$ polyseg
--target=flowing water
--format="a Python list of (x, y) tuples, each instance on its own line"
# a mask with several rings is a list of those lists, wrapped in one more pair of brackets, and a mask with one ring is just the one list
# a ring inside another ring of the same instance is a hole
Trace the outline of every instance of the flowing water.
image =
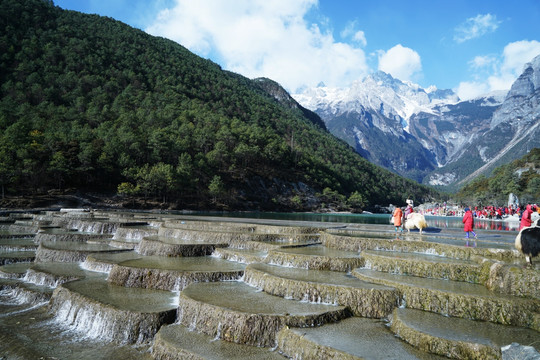
[[(203, 212), (195, 214), (204, 216), (217, 217), (229, 217), (243, 219), (257, 219), (316, 222), (333, 223), (368, 224), (390, 224), (390, 214), (361, 214), (339, 213), (326, 213), (322, 214), (316, 213), (296, 213), (260, 212), (227, 212), (223, 213), (213, 212)], [(511, 220), (481, 219), (475, 218), (475, 229), (509, 231), (516, 231), (519, 227), (519, 221)], [(425, 215), (429, 227), (459, 229), (463, 228), (462, 218), (453, 216), (435, 216)]]
[[(183, 323), (187, 326), (179, 332), (184, 337), (189, 331), (215, 322), (215, 328), (206, 332), (217, 341), (212, 347), (241, 327), (237, 318), (241, 312), (272, 316), (274, 328), (265, 324), (272, 337), (259, 339), (252, 328), (246, 328), (237, 347), (227, 344), (219, 358), (227, 358), (226, 354), (256, 354), (252, 358), (281, 358), (277, 352), (259, 352), (243, 343), (274, 347), (279, 329), (286, 321), (328, 321), (321, 316), (330, 308), (338, 308), (336, 314), (326, 316), (334, 322), (350, 314), (340, 311), (344, 302), (357, 318), (341, 322), (343, 329), (338, 325), (316, 327), (307, 332), (306, 340), (331, 339), (334, 326), (344, 339), (351, 337), (351, 344), (342, 349), (376, 359), (379, 344), (388, 344), (389, 356), (416, 359), (435, 359), (439, 357), (415, 350), (391, 334), (380, 319), (389, 315), (398, 304), (395, 283), (413, 288), (440, 289), (453, 293), (486, 297), (492, 293), (481, 285), (465, 282), (408, 277), (395, 270), (382, 274), (373, 270), (391, 256), (388, 249), (366, 251), (365, 259), (381, 263), (365, 265), (362, 250), (348, 248), (347, 243), (359, 238), (383, 244), (426, 243), (463, 248), (464, 242), (462, 218), (426, 216), (428, 227), (421, 241), (406, 233), (394, 233), (389, 215), (370, 214), (238, 213), (151, 214), (123, 212), (81, 213), (59, 214), (49, 212), (33, 219), (30, 215), (13, 221), (6, 217), (0, 224), (0, 359), (150, 359), (154, 339), (160, 328), (164, 329), (160, 339), (178, 336), (171, 330)], [(474, 226), (479, 238), (473, 243), (477, 254), (494, 249), (505, 254), (511, 253), (518, 222), (477, 219)], [(473, 261), (450, 259), (438, 260), (436, 254), (413, 252), (395, 256), (390, 263), (413, 261), (434, 262), (441, 267), (466, 264)], [(252, 255), (258, 263), (248, 265), (208, 255), (221, 249), (229, 250), (232, 256)], [(345, 245), (341, 248), (324, 246), (321, 233), (325, 231), (330, 236), (343, 237)], [(220, 307), (224, 308), (222, 318), (209, 317), (210, 311)], [(355, 338), (351, 332), (369, 329), (363, 339)], [(339, 348), (339, 338), (329, 342)], [(370, 281), (353, 276), (356, 267), (357, 273)], [(354, 341), (364, 347), (361, 353)], [(364, 305), (359, 299), (370, 299)], [(511, 258), (508, 263), (521, 261)]]

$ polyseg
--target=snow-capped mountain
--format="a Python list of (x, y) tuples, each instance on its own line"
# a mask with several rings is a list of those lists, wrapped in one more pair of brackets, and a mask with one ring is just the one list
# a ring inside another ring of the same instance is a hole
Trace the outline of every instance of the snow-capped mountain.
[[(437, 170), (436, 174), (447, 173), (457, 166), (463, 166), (468, 163), (474, 163), (476, 169), (467, 173), (457, 181), (458, 187), (482, 173), (488, 173), (496, 167), (521, 157), (533, 148), (540, 147), (540, 55), (524, 66), (524, 71), (513, 84), (504, 101), (492, 115), (488, 130), (481, 133), (477, 140), (464, 148), (463, 155), (447, 166)], [(427, 178), (430, 183), (432, 178)]]
[(461, 101), (452, 90), (441, 90), (434, 87), (424, 89), (417, 85), (401, 81), (383, 72), (377, 72), (351, 84), (349, 88), (332, 88), (322, 85), (293, 96), (301, 105), (319, 114), (331, 132), (346, 141), (368, 160), (415, 180), (434, 185), (448, 185), (457, 184), (478, 171), (488, 172), (501, 158), (506, 161), (520, 157), (533, 147), (540, 146), (539, 128), (540, 98), (540, 55), (531, 62), (509, 92), (494, 92), (471, 100)]
[(405, 130), (408, 125), (407, 121), (412, 114), (424, 111), (429, 112), (432, 102), (437, 103), (441, 101), (457, 102), (459, 98), (451, 91), (440, 91), (436, 89), (425, 90), (415, 84), (403, 82), (384, 72), (380, 71), (366, 77), (361, 81), (354, 81), (349, 88), (333, 88), (322, 86), (309, 89), (300, 94), (292, 95), (296, 100), (305, 107), (313, 111), (322, 112), (330, 116), (337, 116), (351, 112), (361, 112), (366, 109), (375, 110), (384, 116), (402, 123)]
[[(436, 174), (441, 169), (459, 160), (463, 155), (466, 148), (475, 143), (489, 130), (491, 119), (495, 111), (500, 107), (507, 92), (497, 92), (488, 94), (477, 98), (452, 104), (448, 103), (441, 103), (433, 106), (431, 113), (420, 112), (412, 115), (410, 119), (411, 127), (411, 134), (420, 140), (423, 146), (431, 152), (435, 157), (437, 165), (434, 169)], [(438, 175), (429, 178), (427, 182), (432, 185), (447, 185), (461, 178), (464, 169), (471, 166), (460, 166), (460, 171), (454, 171), (443, 176)]]

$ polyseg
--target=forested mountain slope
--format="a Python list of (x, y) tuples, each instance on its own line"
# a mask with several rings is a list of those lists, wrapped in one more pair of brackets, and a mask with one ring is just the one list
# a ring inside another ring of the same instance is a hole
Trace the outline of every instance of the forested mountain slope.
[(511, 193), (517, 196), (521, 204), (536, 203), (540, 202), (540, 148), (534, 148), (521, 158), (495, 168), (492, 174), (488, 177), (481, 175), (476, 178), (462, 187), (455, 197), (463, 203), (492, 205), (493, 204), (500, 206), (507, 205), (509, 196)]
[(0, 0), (0, 9), (0, 86), (0, 184), (5, 195), (38, 194), (54, 189), (76, 189), (80, 193), (120, 194), (147, 199), (159, 199), (173, 208), (284, 209), (306, 210), (316, 208), (323, 202), (344, 202), (348, 198), (360, 207), (378, 204), (399, 203), (409, 195), (420, 201), (438, 195), (435, 191), (370, 164), (345, 143), (331, 135), (317, 115), (282, 97), (284, 90), (268, 79), (252, 80), (221, 69), (217, 64), (199, 57), (172, 41), (152, 36), (109, 18), (63, 10), (44, 0)]

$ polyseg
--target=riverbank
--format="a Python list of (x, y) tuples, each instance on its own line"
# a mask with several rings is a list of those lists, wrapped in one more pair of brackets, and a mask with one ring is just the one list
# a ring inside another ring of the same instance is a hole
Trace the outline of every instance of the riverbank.
[(53, 210), (63, 208), (83, 208), (106, 209), (139, 209), (143, 210), (160, 209), (164, 210), (171, 209), (172, 205), (151, 200), (121, 197), (115, 194), (110, 194), (66, 193), (50, 193), (46, 194), (19, 196), (6, 196), (0, 200), (0, 210), (10, 211), (21, 209), (42, 209)]
[[(250, 204), (237, 208), (222, 203), (203, 203), (199, 202), (181, 203), (172, 200), (164, 202), (153, 199), (147, 199), (138, 197), (122, 196), (115, 193), (89, 193), (72, 190), (64, 191), (51, 191), (46, 194), (39, 194), (15, 196), (5, 196), (0, 199), (0, 211), (33, 209), (52, 210), (57, 210), (61, 208), (89, 208), (106, 210), (111, 209), (130, 209), (146, 211), (223, 211), (227, 212), (244, 211), (252, 212), (256, 211), (291, 212), (341, 213), (354, 214), (364, 213), (362, 209), (352, 207), (349, 211), (337, 210), (329, 206), (306, 209), (296, 209), (275, 204), (269, 204), (263, 208)], [(370, 213), (391, 213), (388, 206), (375, 205), (368, 209)]]

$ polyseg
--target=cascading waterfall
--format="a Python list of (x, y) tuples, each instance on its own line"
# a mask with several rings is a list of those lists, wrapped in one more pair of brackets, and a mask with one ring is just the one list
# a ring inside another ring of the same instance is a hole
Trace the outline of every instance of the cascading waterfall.
[(75, 219), (68, 222), (67, 227), (70, 229), (75, 229), (82, 233), (103, 234), (113, 234), (119, 226), (119, 224), (114, 222), (99, 221), (93, 220)]
[[(82, 335), (91, 339), (98, 339), (102, 341), (113, 341), (118, 334), (114, 334), (111, 329), (115, 328), (110, 326), (109, 325), (110, 320), (105, 319), (104, 313), (95, 311), (90, 307), (83, 304), (74, 304), (71, 300), (67, 300), (54, 310), (54, 319), (60, 324)], [(121, 338), (126, 336), (120, 336)]]
[[(411, 275), (412, 268), (430, 276), (436, 272), (445, 276), (451, 268), (462, 274), (466, 272), (488, 276), (503, 283), (496, 285), (507, 290), (509, 267), (503, 263), (487, 274), (488, 264), (475, 270), (477, 264), (453, 266), (458, 258), (468, 259), (479, 254), (482, 249), (464, 251), (463, 247), (426, 241), (402, 241), (365, 234), (357, 237), (319, 233), (311, 235), (306, 231), (284, 227), (242, 226), (203, 222), (169, 223), (170, 228), (163, 226), (169, 220), (155, 221), (152, 228), (121, 214), (110, 215), (103, 213), (100, 218), (63, 219), (64, 230), (43, 226), (35, 241), (43, 245), (39, 251), (41, 260), (26, 267), (8, 267), (0, 273), (3, 281), (0, 302), (15, 306), (0, 316), (0, 327), (4, 328), (6, 317), (36, 307), (47, 316), (47, 323), (70, 337), (108, 346), (150, 347), (159, 329), (183, 327), (182, 336), (189, 338), (188, 330), (210, 337), (209, 342), (217, 345), (221, 339), (242, 346), (276, 347), (277, 334), (282, 331), (302, 327), (298, 332), (302, 338), (311, 329), (352, 316), (372, 320), (386, 319), (396, 307), (405, 310), (425, 304), (428, 299), (441, 304), (425, 309), (450, 317), (465, 316), (454, 311), (461, 308), (486, 309), (485, 313), (473, 313), (474, 317), (484, 321), (501, 321), (487, 315), (490, 306), (479, 303), (485, 298), (460, 295), (452, 302), (435, 299), (432, 291), (421, 290), (423, 286), (383, 285), (388, 279), (376, 286), (367, 279), (360, 281), (353, 270), (370, 269), (365, 276), (376, 273)], [(210, 256), (200, 256), (193, 262), (186, 257), (196, 251), (170, 253), (173, 246), (211, 245), (213, 241), (228, 246)], [(508, 325), (523, 325), (536, 329), (527, 316), (537, 310), (530, 305), (527, 309), (519, 303), (513, 308), (501, 308), (500, 313), (512, 318)], [(347, 308), (338, 314), (294, 318), (294, 306), (336, 306)], [(96, 250), (101, 246), (109, 246), (111, 240), (130, 245), (143, 243), (143, 251)], [(291, 353), (290, 358), (300, 359), (311, 355), (311, 344), (296, 342), (299, 354)], [(221, 287), (229, 287), (228, 280), (250, 288), (251, 295), (245, 297), (236, 286), (224, 294)], [(536, 274), (519, 269), (516, 276), (526, 284), (532, 284)], [(264, 303), (273, 304), (285, 300), (290, 301), (274, 314), (268, 314)], [(17, 230), (54, 220), (52, 216), (39, 222), (23, 220), (16, 225)], [(498, 259), (514, 258), (510, 251), (494, 249), (492, 256)], [(324, 240), (325, 248), (314, 246), (304, 247), (308, 238), (314, 243), (314, 237)], [(17, 335), (26, 336), (23, 326), (18, 327), (18, 319), (9, 324)], [(217, 258), (250, 264), (233, 269)], [(534, 286), (514, 285), (522, 291), (537, 294)], [(20, 233), (21, 246), (31, 243), (30, 237)], [(9, 245), (0, 245), (0, 251), (22, 251)], [(260, 295), (271, 296), (266, 300), (249, 297)], [(443, 259), (427, 259), (426, 255), (435, 255)], [(81, 280), (75, 282), (71, 274), (77, 274)], [(59, 261), (74, 262), (69, 264), (56, 265)], [(387, 253), (374, 254), (376, 248)], [(76, 257), (84, 255), (84, 263)], [(0, 343), (9, 338), (0, 336)], [(352, 252), (340, 254), (337, 250)], [(393, 258), (395, 252), (403, 253)], [(163, 252), (153, 253), (162, 248)]]
[(115, 232), (112, 238), (113, 240), (126, 239), (138, 241), (142, 240), (144, 237), (157, 235), (158, 231), (158, 228), (149, 227), (145, 228), (119, 227)]
[(114, 308), (105, 304), (98, 303), (69, 291), (59, 286), (55, 291), (51, 300), (49, 309), (57, 323), (89, 338), (107, 342), (116, 342), (122, 344), (140, 344), (150, 341), (161, 326), (165, 323), (172, 323), (176, 310), (171, 310), (163, 312), (147, 313), (133, 312)]
[(42, 293), (31, 291), (22, 287), (18, 286), (13, 287), (7, 287), (3, 290), (0, 291), (0, 297), (5, 298), (4, 302), (5, 301), (11, 305), (19, 305), (28, 304), (41, 305), (49, 301), (50, 294)]
[(26, 282), (34, 284), (40, 286), (46, 286), (50, 288), (55, 288), (59, 285), (67, 281), (78, 279), (75, 277), (57, 278), (57, 277), (41, 272), (37, 272), (29, 268), (25, 274), (22, 280)]
[(76, 231), (69, 231), (62, 233), (50, 233), (42, 232), (37, 234), (34, 239), (34, 244), (41, 244), (47, 242), (67, 242), (84, 243), (90, 241), (95, 241), (97, 242), (110, 240), (111, 236), (110, 234), (92, 234), (80, 233)]
[(4, 245), (0, 245), (0, 252), (15, 252), (26, 251), (31, 252), (36, 250), (38, 248), (36, 247), (27, 247), (23, 248), (15, 246)]
[(109, 263), (100, 262), (94, 261), (89, 260), (88, 257), (84, 260), (85, 261), (80, 263), (80, 265), (81, 269), (91, 271), (103, 273), (110, 273), (111, 269), (113, 268), (113, 264)]

